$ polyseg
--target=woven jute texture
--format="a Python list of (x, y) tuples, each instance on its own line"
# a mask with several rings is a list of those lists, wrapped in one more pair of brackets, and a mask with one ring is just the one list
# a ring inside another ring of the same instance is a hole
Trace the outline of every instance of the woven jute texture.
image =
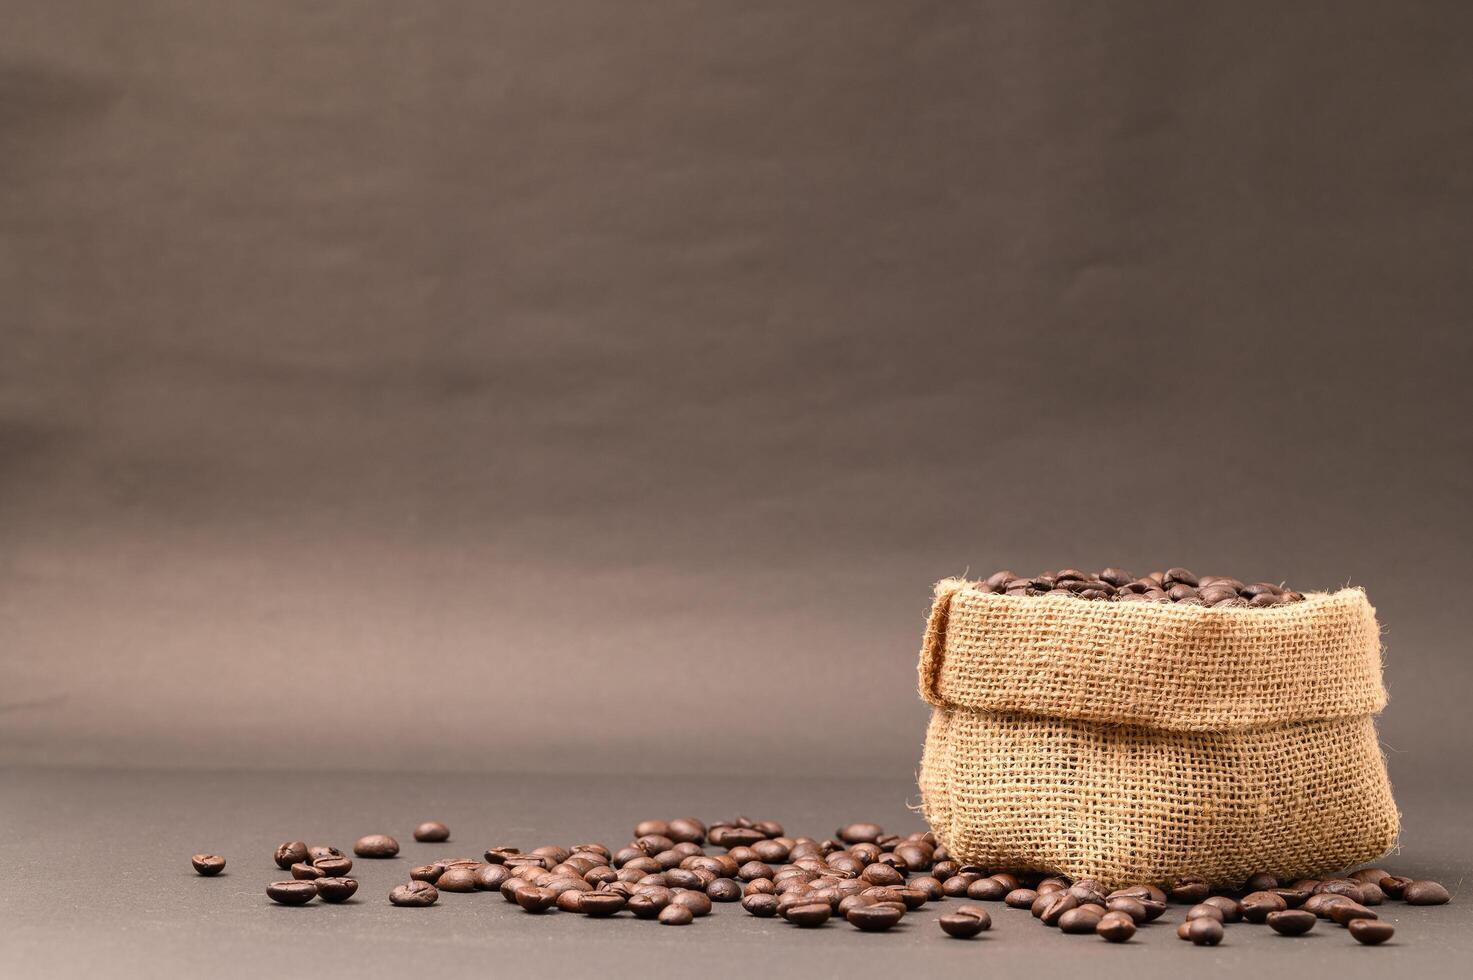
[(1169, 604), (1092, 601), (1065, 596), (1012, 597), (977, 592), (961, 579), (939, 582), (920, 658), (920, 694), (935, 707), (919, 772), (923, 807), (934, 831), (958, 860), (998, 869), (1027, 869), (1097, 879), (1110, 886), (1162, 882), (1183, 874), (1200, 874), (1215, 884), (1238, 884), (1257, 871), (1290, 878), (1318, 875), (1379, 857), (1395, 844), (1399, 823), (1373, 721), (1387, 700), (1381, 679), (1379, 626), (1362, 591), (1350, 589), (1264, 609), (1216, 609)]

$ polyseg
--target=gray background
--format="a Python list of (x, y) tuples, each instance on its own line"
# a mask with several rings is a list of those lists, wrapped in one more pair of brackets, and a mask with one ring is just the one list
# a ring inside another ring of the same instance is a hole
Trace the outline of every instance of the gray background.
[(28, 765), (331, 769), (529, 769), (911, 776), (924, 732), (913, 667), (932, 581), (968, 569), (1186, 565), (1312, 589), (1363, 584), (1383, 617), (1392, 701), (1382, 727), (1397, 785), (1467, 776), (1469, 664), (1461, 581), (1470, 543), (1473, 152), (1468, 4), (346, 3), (2, 2), (0, 85), (0, 763)]
[[(0, 966), (19, 976), (251, 976), (269, 967), (362, 977), (528, 971), (791, 975), (1086, 971), (1098, 976), (1327, 971), (1343, 977), (1452, 973), (1468, 963), (1469, 666), (1464, 573), (1470, 541), (1473, 194), (1473, 5), (1360, 3), (382, 2), (0, 0), (0, 827)], [(357, 903), (286, 911), (261, 895), (280, 839), (339, 843), (437, 816), (456, 828), (451, 851), (622, 837), (643, 816), (751, 814), (817, 835), (850, 818), (919, 830), (913, 777), (926, 718), (913, 671), (932, 581), (955, 573), (1121, 564), (1141, 572), (1176, 564), (1314, 589), (1364, 585), (1383, 618), (1392, 702), (1381, 727), (1406, 827), (1394, 870), (1443, 878), (1460, 897), (1442, 910), (1383, 909), (1399, 930), (1393, 947), (1361, 951), (1332, 926), (1294, 943), (1242, 926), (1216, 951), (1193, 950), (1160, 924), (1120, 949), (1034, 927), (1024, 913), (1005, 913), (983, 943), (948, 943), (923, 911), (883, 938), (835, 924), (813, 935), (725, 910), (689, 930), (519, 914), (494, 896), (455, 896), (412, 916), (382, 898), (429, 845), (363, 868)], [(228, 855), (226, 876), (202, 880), (185, 859), (201, 849)]]

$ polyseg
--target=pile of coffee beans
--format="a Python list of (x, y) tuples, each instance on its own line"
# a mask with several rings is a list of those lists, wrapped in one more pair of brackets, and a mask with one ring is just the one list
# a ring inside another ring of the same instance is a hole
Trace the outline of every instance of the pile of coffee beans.
[(1304, 594), (1270, 582), (1245, 583), (1237, 578), (1210, 575), (1199, 576), (1188, 569), (1177, 567), (1139, 577), (1121, 568), (1110, 567), (1093, 574), (1074, 569), (1052, 570), (1035, 576), (1020, 576), (1009, 570), (999, 571), (973, 586), (979, 591), (1014, 596), (1058, 596), (1126, 602), (1158, 602), (1219, 608), (1262, 608), (1304, 600)]
[[(481, 858), (448, 858), (417, 866), (387, 894), (391, 905), (408, 908), (433, 906), (443, 893), (475, 894), (494, 891), (529, 915), (574, 913), (598, 919), (622, 915), (679, 926), (711, 914), (717, 904), (737, 903), (753, 917), (780, 919), (799, 930), (824, 927), (836, 918), (863, 932), (884, 932), (931, 904), (952, 899), (1001, 903), (1005, 909), (1029, 911), (1041, 924), (1067, 934), (1093, 934), (1110, 943), (1127, 943), (1176, 905), (1188, 906), (1176, 935), (1198, 946), (1218, 945), (1233, 924), (1263, 924), (1282, 936), (1302, 936), (1324, 919), (1344, 927), (1355, 941), (1372, 946), (1392, 938), (1395, 929), (1373, 910), (1391, 899), (1411, 905), (1440, 905), (1451, 897), (1438, 882), (1396, 876), (1381, 868), (1362, 869), (1341, 877), (1283, 881), (1270, 874), (1253, 875), (1240, 890), (1213, 889), (1200, 877), (1184, 876), (1167, 883), (1108, 890), (1097, 882), (1022, 872), (993, 871), (955, 861), (929, 831), (898, 837), (874, 823), (848, 823), (826, 839), (787, 835), (781, 823), (740, 818), (711, 823), (685, 818), (640, 821), (627, 844), (615, 850), (598, 843), (539, 846), (525, 852), (509, 844), (489, 847)], [(282, 905), (349, 901), (358, 889), (350, 858), (334, 847), (290, 840), (276, 848), (273, 861), (293, 878), (268, 884), (267, 897)], [(969, 940), (992, 928), (992, 914), (979, 904), (965, 904), (936, 918), (941, 934)], [(394, 838), (379, 833), (358, 839), (354, 854), (371, 860), (396, 857), (400, 847)], [(429, 821), (414, 829), (416, 841), (437, 843), (449, 840), (449, 827)], [(223, 857), (199, 853), (190, 860), (200, 875), (215, 876), (225, 867)]]

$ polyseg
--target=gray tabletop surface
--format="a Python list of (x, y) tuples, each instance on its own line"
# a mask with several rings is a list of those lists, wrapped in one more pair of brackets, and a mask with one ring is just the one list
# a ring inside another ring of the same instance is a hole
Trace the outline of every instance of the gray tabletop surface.
[[(736, 780), (713, 774), (655, 779), (610, 776), (0, 769), (0, 859), (8, 878), (0, 900), (0, 974), (19, 977), (340, 976), (366, 977), (508, 975), (515, 969), (544, 976), (629, 975), (879, 976), (920, 969), (929, 977), (1057, 971), (1104, 977), (1240, 973), (1265, 969), (1290, 976), (1465, 976), (1473, 961), (1473, 894), (1469, 894), (1468, 797), (1463, 787), (1401, 796), (1405, 818), (1403, 850), (1380, 863), (1397, 872), (1441, 879), (1455, 894), (1449, 906), (1417, 909), (1390, 902), (1378, 911), (1397, 926), (1396, 939), (1382, 948), (1359, 947), (1340, 927), (1321, 922), (1307, 938), (1287, 939), (1259, 926), (1231, 925), (1221, 947), (1195, 948), (1174, 937), (1179, 907), (1122, 946), (1042, 928), (1026, 913), (995, 905), (993, 929), (974, 941), (948, 940), (934, 924), (940, 904), (910, 915), (890, 934), (862, 934), (837, 920), (815, 931), (751, 917), (732, 904), (684, 929), (622, 917), (600, 921), (567, 914), (527, 915), (493, 894), (445, 894), (432, 909), (395, 909), (385, 895), (414, 865), (443, 857), (478, 856), (487, 845), (596, 842), (623, 844), (637, 819), (686, 815), (781, 820), (790, 833), (829, 834), (840, 821), (874, 820), (899, 833), (923, 828), (912, 784), (902, 780)], [(286, 876), (270, 860), (276, 843), (291, 838), (350, 847), (358, 835), (388, 831), (405, 845), (398, 859), (356, 861), (359, 895), (344, 906), (276, 907), (264, 897), (264, 884)], [(447, 844), (416, 844), (410, 829), (424, 818), (445, 820), (454, 834)], [(226, 873), (208, 880), (193, 873), (188, 857), (203, 850), (228, 857)]]

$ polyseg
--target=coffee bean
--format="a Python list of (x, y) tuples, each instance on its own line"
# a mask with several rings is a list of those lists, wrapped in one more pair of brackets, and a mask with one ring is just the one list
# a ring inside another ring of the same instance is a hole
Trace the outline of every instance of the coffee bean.
[(1178, 937), (1184, 940), (1189, 940), (1195, 945), (1217, 945), (1223, 937), (1224, 929), (1221, 921), (1216, 918), (1208, 917), (1189, 920), (1182, 923), (1178, 928)]
[(476, 889), (488, 891), (497, 891), (513, 873), (503, 865), (481, 864), (472, 873)]
[(1245, 896), (1241, 901), (1242, 917), (1252, 923), (1263, 923), (1271, 913), (1287, 909), (1287, 903), (1284, 898), (1272, 891), (1255, 891)]
[(743, 898), (741, 904), (744, 910), (754, 916), (761, 918), (771, 918), (777, 913), (778, 898), (774, 895), (768, 894), (753, 894)]
[(1287, 936), (1297, 936), (1302, 935), (1310, 931), (1316, 923), (1316, 916), (1312, 913), (1298, 908), (1269, 912), (1265, 921), (1277, 933)]
[(848, 909), (845, 915), (846, 921), (862, 931), (872, 932), (888, 930), (900, 922), (904, 915), (901, 909), (889, 903), (862, 905)]
[(640, 893), (630, 896), (626, 901), (626, 905), (636, 918), (645, 919), (655, 919), (669, 904), (669, 893), (662, 894)]
[(1402, 893), (1402, 899), (1410, 905), (1438, 905), (1445, 904), (1450, 901), (1450, 895), (1446, 888), (1438, 882), (1429, 880), (1418, 880), (1406, 885)]
[(311, 864), (319, 859), (341, 857), (345, 856), (343, 852), (334, 846), (320, 845), (308, 847), (306, 861)]
[(1063, 915), (1079, 906), (1079, 899), (1065, 891), (1048, 892), (1045, 896), (1040, 896), (1040, 900), (1044, 903), (1038, 916), (1046, 926), (1056, 926)]
[(693, 921), (694, 915), (690, 909), (683, 905), (671, 904), (659, 911), (657, 918), (660, 923), (666, 925), (690, 925)]
[(555, 905), (559, 893), (550, 889), (533, 885), (519, 889), (516, 893), (516, 902), (524, 911), (535, 914), (545, 913)]
[(439, 894), (437, 888), (427, 882), (412, 880), (406, 884), (402, 884), (392, 889), (389, 894), (389, 900), (391, 904), (401, 907), (426, 907), (432, 905), (437, 901)]
[(1019, 888), (1010, 892), (1004, 897), (1004, 901), (1007, 906), (1017, 909), (1029, 909), (1038, 896), (1037, 892), (1028, 888)]
[(299, 841), (282, 843), (277, 849), (274, 858), (277, 865), (283, 869), (289, 869), (293, 864), (306, 862), (308, 857), (308, 849), (305, 842)]
[(434, 883), (438, 890), (446, 892), (463, 893), (469, 893), (478, 890), (476, 875), (477, 868), (454, 866), (445, 869)]
[(840, 828), (835, 834), (844, 844), (872, 843), (885, 833), (880, 825), (872, 823), (853, 823)]
[(973, 586), (977, 591), (1019, 597), (1039, 596), (1056, 597), (1074, 596), (1086, 600), (1114, 600), (1124, 602), (1172, 602), (1186, 606), (1211, 606), (1233, 608), (1268, 608), (1283, 603), (1303, 601), (1304, 595), (1269, 582), (1258, 582), (1248, 586), (1237, 578), (1209, 575), (1197, 576), (1188, 569), (1177, 567), (1138, 578), (1123, 569), (1110, 567), (1093, 576), (1074, 568), (1030, 577), (1000, 572)]
[[(432, 864), (413, 868), (410, 872), (410, 880), (419, 880), (433, 884), (444, 871), (444, 866), (439, 864)], [(486, 867), (501, 867), (498, 865), (489, 865)]]
[(293, 880), (273, 882), (267, 886), (266, 893), (275, 902), (285, 905), (302, 905), (311, 901), (317, 894), (317, 887), (313, 881)]
[(1404, 891), (1407, 886), (1413, 883), (1412, 879), (1401, 876), (1389, 875), (1376, 882), (1385, 894), (1392, 898), (1400, 899), (1404, 897)]
[(1310, 896), (1309, 889), (1291, 887), (1281, 887), (1270, 890), (1275, 894), (1282, 898), (1291, 909), (1301, 907)]
[(197, 873), (203, 876), (214, 876), (219, 874), (224, 868), (226, 864), (226, 859), (218, 855), (204, 854), (196, 854), (191, 858), (191, 862)]
[(1196, 904), (1201, 902), (1209, 896), (1209, 887), (1203, 878), (1196, 876), (1182, 876), (1175, 879), (1167, 890), (1168, 895), (1172, 901), (1184, 904)]
[(1004, 883), (994, 878), (981, 878), (969, 885), (966, 891), (966, 895), (969, 899), (991, 901), (999, 901), (1004, 899), (1009, 890)]
[(290, 871), (294, 880), (313, 880), (328, 876), (328, 872), (322, 870), (311, 864), (303, 863), (298, 863), (291, 866)]
[(352, 860), (343, 856), (318, 857), (312, 862), (312, 866), (318, 870), (322, 876), (345, 876), (352, 870), (353, 864)]
[(1101, 906), (1088, 904), (1079, 906), (1065, 912), (1059, 917), (1057, 925), (1061, 932), (1072, 934), (1094, 933), (1096, 925), (1103, 919), (1104, 911)]
[(1224, 913), (1219, 907), (1203, 903), (1194, 906), (1188, 910), (1185, 917), (1185, 921), (1192, 921), (1201, 918), (1212, 918), (1219, 922), (1224, 922)]
[(1242, 905), (1237, 901), (1229, 897), (1220, 895), (1206, 898), (1203, 904), (1217, 907), (1222, 913), (1222, 921), (1226, 924), (1239, 922), (1243, 917)]
[(1145, 904), (1139, 899), (1128, 896), (1118, 896), (1106, 899), (1106, 908), (1110, 913), (1118, 912), (1130, 918), (1132, 922), (1138, 924), (1147, 921), (1148, 910)]
[(1244, 892), (1250, 892), (1269, 891), (1279, 886), (1279, 881), (1275, 876), (1265, 873), (1259, 873), (1250, 877), (1244, 885)]
[(399, 851), (399, 844), (391, 836), (376, 834), (360, 838), (355, 844), (353, 849), (355, 854), (360, 857), (375, 858), (390, 858), (396, 856)]
[[(1137, 920), (1125, 911), (1110, 911), (1100, 918), (1095, 928), (1096, 934), (1107, 941), (1114, 943), (1126, 942), (1133, 937), (1137, 930)], [(1123, 901), (1135, 901), (1132, 899), (1123, 899)]]
[(627, 904), (625, 897), (613, 892), (591, 892), (582, 894), (579, 911), (592, 917), (606, 917), (623, 910)]
[(1348, 925), (1351, 921), (1361, 919), (1374, 919), (1378, 918), (1377, 914), (1359, 903), (1348, 900), (1329, 906), (1329, 917), (1339, 925)]
[(832, 906), (827, 902), (808, 901), (793, 906), (787, 910), (786, 917), (788, 921), (802, 928), (813, 928), (824, 925), (831, 917), (833, 910)]
[(352, 897), (358, 887), (358, 882), (352, 877), (325, 877), (315, 880), (317, 893), (325, 902), (334, 903), (341, 903)]
[(1323, 880), (1313, 887), (1312, 894), (1335, 894), (1347, 897), (1358, 902), (1362, 891), (1359, 883), (1353, 880), (1336, 878)]
[(415, 828), (413, 835), (416, 841), (425, 842), (443, 842), (448, 840), (451, 832), (446, 824), (436, 821), (428, 821), (422, 823)]
[[(875, 863), (867, 866), (861, 874), (861, 878), (876, 885), (896, 885), (904, 882), (904, 875), (891, 866), (881, 863)], [(970, 887), (967, 892), (970, 894)]]
[(990, 916), (973, 905), (969, 911), (962, 910), (940, 916), (937, 921), (942, 931), (949, 936), (962, 939), (969, 939), (990, 928), (991, 923)]
[(743, 893), (741, 885), (731, 878), (717, 878), (705, 887), (706, 893), (714, 902), (732, 902), (739, 901), (742, 897)]
[(1360, 903), (1367, 906), (1378, 906), (1383, 904), (1386, 897), (1382, 889), (1377, 884), (1363, 881), (1360, 885), (1361, 892)]
[(681, 905), (687, 908), (697, 917), (708, 915), (712, 909), (711, 899), (703, 892), (691, 890), (681, 890), (673, 893), (671, 899), (671, 905)]
[(1390, 923), (1373, 919), (1359, 918), (1348, 923), (1350, 935), (1358, 942), (1365, 945), (1376, 945), (1384, 942), (1394, 935), (1394, 927)]
[(582, 903), (585, 893), (574, 890), (558, 892), (553, 906), (562, 911), (579, 914), (582, 910)]

